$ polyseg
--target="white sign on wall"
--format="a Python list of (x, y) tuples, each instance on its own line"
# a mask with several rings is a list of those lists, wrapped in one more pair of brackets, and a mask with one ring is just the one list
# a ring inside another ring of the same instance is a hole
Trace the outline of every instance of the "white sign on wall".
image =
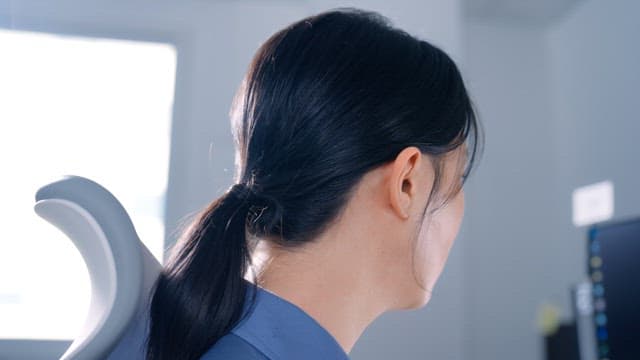
[(614, 211), (614, 187), (612, 181), (605, 181), (578, 188), (574, 190), (572, 195), (573, 223), (576, 226), (583, 226), (590, 225), (595, 223), (609, 220), (613, 217)]

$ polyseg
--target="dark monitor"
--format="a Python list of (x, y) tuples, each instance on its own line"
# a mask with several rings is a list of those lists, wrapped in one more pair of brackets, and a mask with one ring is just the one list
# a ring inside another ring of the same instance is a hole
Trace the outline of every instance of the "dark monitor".
[(594, 314), (593, 319), (596, 332), (597, 353), (600, 359), (619, 360), (640, 360), (640, 219), (636, 219), (622, 222), (601, 224), (590, 227), (588, 239), (588, 267), (592, 285)]

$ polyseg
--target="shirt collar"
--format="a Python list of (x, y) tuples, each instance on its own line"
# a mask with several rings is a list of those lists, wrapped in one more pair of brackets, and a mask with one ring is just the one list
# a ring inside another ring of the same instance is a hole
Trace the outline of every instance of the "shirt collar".
[[(338, 360), (349, 360), (348, 356), (332, 335), (307, 313), (294, 304), (261, 287), (257, 287), (255, 308), (248, 315), (233, 328), (231, 332), (247, 341), (271, 359), (278, 360), (300, 359), (315, 360), (327, 359)], [(247, 282), (247, 300), (250, 300), (253, 293), (253, 285)], [(244, 313), (248, 312), (249, 301), (245, 301)]]

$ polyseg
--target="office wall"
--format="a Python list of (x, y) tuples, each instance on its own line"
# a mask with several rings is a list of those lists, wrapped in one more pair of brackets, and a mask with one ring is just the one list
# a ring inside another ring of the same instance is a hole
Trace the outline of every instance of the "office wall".
[(468, 186), (467, 217), (470, 236), (464, 243), (464, 358), (469, 359), (539, 359), (543, 357), (541, 340), (535, 325), (536, 314), (540, 303), (550, 303), (560, 308), (562, 319), (570, 316), (569, 286), (584, 278), (586, 262), (585, 229), (574, 227), (571, 222), (571, 192), (577, 187), (608, 179), (614, 182), (616, 189), (616, 219), (640, 215), (640, 195), (635, 187), (639, 182), (637, 137), (640, 129), (637, 113), (640, 49), (636, 45), (640, 27), (636, 15), (640, 5), (631, 1), (602, 2), (592, 0), (581, 2), (564, 16), (552, 22), (544, 24), (507, 22), (502, 19), (465, 19), (462, 37), (465, 69), (487, 133), (487, 150), (478, 171)]
[[(552, 64), (551, 72), (556, 156), (556, 172), (558, 176), (558, 193), (566, 199), (574, 188), (603, 180), (611, 180), (615, 187), (615, 218), (620, 219), (640, 215), (640, 166), (639, 155), (640, 118), (637, 108), (640, 98), (640, 48), (638, 41), (640, 26), (637, 16), (640, 12), (640, 2), (620, 0), (605, 2), (591, 0), (584, 3), (562, 22), (548, 31), (547, 36)], [(569, 226), (563, 226), (561, 236), (566, 241), (576, 245), (573, 250), (581, 255), (568, 259), (572, 268), (578, 267), (583, 270), (585, 262), (582, 239), (585, 231)], [(570, 223), (570, 212), (569, 203), (565, 201), (561, 214), (563, 224)]]
[(486, 147), (477, 171), (470, 179), (467, 189), (467, 214), (469, 237), (463, 242), (464, 292), (464, 359), (516, 359), (532, 360), (541, 358), (535, 324), (536, 309), (539, 302), (553, 293), (556, 268), (548, 264), (549, 251), (556, 240), (549, 225), (553, 220), (557, 203), (548, 190), (553, 187), (550, 99), (548, 95), (549, 79), (549, 66), (544, 32), (538, 28), (513, 26), (493, 22), (469, 20), (465, 21), (463, 34), (464, 62), (469, 87), (474, 97), (486, 134)]

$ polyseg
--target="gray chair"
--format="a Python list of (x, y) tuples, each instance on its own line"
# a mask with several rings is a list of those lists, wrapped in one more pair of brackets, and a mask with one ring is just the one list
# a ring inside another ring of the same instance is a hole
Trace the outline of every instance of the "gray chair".
[(147, 325), (147, 311), (149, 294), (161, 269), (160, 265), (146, 247), (141, 243), (130, 218), (120, 202), (105, 188), (86, 178), (75, 176), (66, 176), (40, 188), (36, 194), (35, 212), (62, 231), (71, 239), (82, 255), (89, 272), (92, 286), (89, 312), (80, 335), (73, 342), (61, 358), (66, 360), (97, 359), (143, 359)]

